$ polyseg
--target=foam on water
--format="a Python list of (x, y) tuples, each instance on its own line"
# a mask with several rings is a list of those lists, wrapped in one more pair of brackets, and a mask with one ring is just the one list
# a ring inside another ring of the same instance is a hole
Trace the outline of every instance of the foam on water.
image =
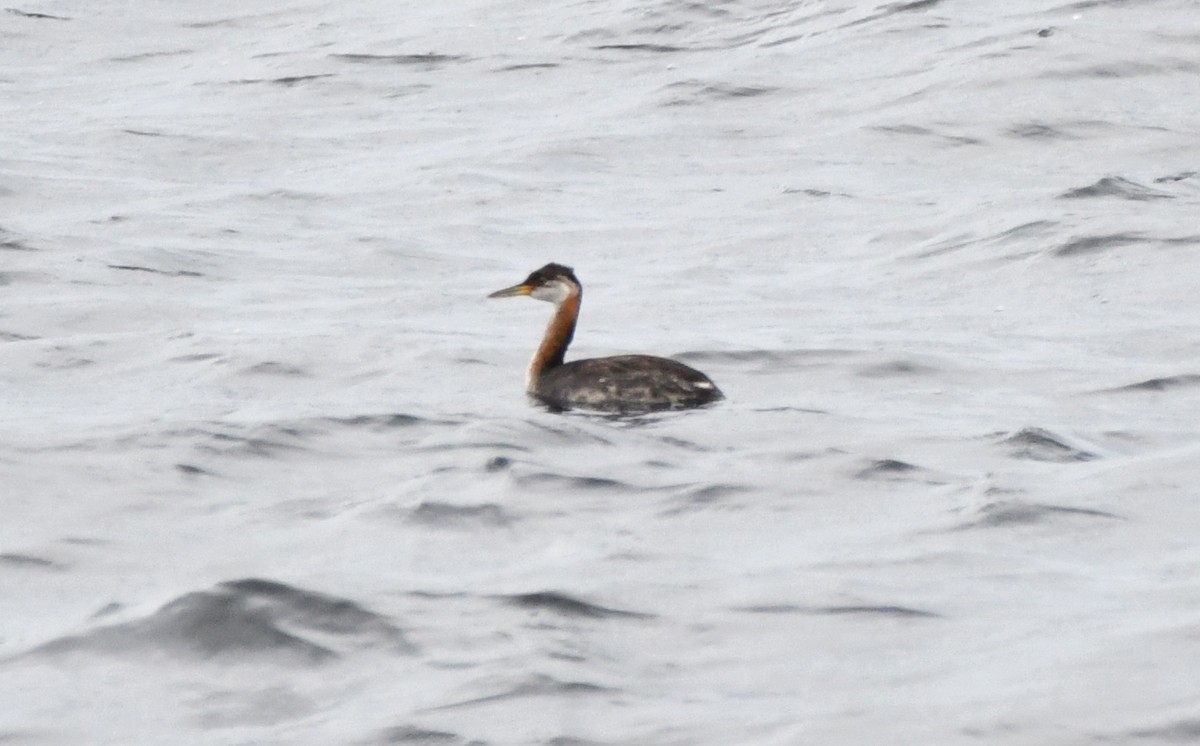
[[(37, 0), (0, 16), (0, 293), (0, 509), (0, 742), (23, 743), (700, 744), (1181, 742), (1196, 738), (1197, 499), (1198, 203), (1194, 108), (1200, 37), (1193, 2), (788, 2), (516, 4), (485, 0), (421, 4), (296, 2), (108, 5)], [(546, 308), (487, 304), (485, 293), (550, 260), (573, 265), (589, 290), (571, 355), (671, 354), (711, 375), (729, 399), (713, 409), (638, 417), (550, 413), (525, 399), (521, 380)]]

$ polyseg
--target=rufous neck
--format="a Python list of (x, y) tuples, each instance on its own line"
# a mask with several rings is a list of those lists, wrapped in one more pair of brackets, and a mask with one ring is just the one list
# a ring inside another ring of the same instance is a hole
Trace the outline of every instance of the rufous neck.
[(566, 351), (573, 337), (581, 305), (581, 293), (575, 290), (558, 304), (544, 334), (542, 341), (534, 355), (527, 370), (526, 385), (528, 391), (533, 391), (540, 376), (544, 373), (563, 364)]

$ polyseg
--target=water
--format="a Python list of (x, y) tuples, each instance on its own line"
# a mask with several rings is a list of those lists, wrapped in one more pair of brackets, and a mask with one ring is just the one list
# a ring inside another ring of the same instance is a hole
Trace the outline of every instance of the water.
[[(263, 3), (24, 3), (0, 18), (0, 255), (3, 423), (0, 433), (0, 739), (10, 743), (682, 744), (1187, 742), (1200, 734), (1197, 631), (1198, 267), (1196, 105), (1200, 23), (1193, 2), (852, 3), (848, 2), (334, 4), (274, 1)], [(483, 299), (550, 260), (573, 265), (588, 289), (573, 355), (671, 353), (711, 375), (730, 398), (712, 410), (630, 419), (542, 412), (521, 395), (524, 366), (550, 310), (543, 304)]]

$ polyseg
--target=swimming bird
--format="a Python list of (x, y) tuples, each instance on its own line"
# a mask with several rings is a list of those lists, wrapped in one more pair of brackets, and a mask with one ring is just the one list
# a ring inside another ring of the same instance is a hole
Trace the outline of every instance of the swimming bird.
[(564, 362), (565, 353), (573, 338), (581, 306), (582, 285), (570, 267), (551, 262), (530, 274), (522, 283), (491, 293), (490, 298), (526, 296), (554, 304), (555, 310), (540, 344), (529, 363), (526, 375), (526, 392), (555, 410), (584, 409), (609, 412), (630, 413), (696, 408), (725, 398), (717, 386), (704, 374), (678, 361), (649, 355), (624, 355)]

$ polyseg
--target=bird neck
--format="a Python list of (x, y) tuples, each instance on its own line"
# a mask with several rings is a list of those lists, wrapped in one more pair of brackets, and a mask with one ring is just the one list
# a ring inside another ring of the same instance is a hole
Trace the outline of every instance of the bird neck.
[(542, 340), (531, 361), (526, 376), (527, 390), (533, 391), (541, 375), (563, 364), (566, 351), (573, 337), (581, 305), (581, 291), (575, 290), (560, 302), (556, 304), (555, 312), (548, 325)]

